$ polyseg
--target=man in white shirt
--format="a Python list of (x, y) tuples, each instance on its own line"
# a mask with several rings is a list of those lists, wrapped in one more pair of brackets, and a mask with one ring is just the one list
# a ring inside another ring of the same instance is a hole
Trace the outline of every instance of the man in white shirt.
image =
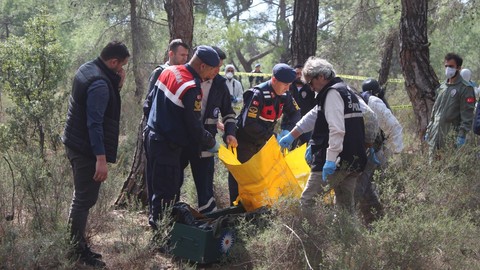
[(367, 160), (364, 143), (365, 139), (365, 132), (363, 116), (358, 98), (341, 78), (337, 77), (332, 65), (327, 60), (314, 57), (310, 57), (305, 64), (302, 73), (302, 80), (310, 85), (313, 90), (318, 93), (316, 97), (317, 105), (298, 122), (293, 130), (287, 135), (280, 139), (279, 144), (283, 147), (289, 147), (295, 139), (305, 132), (313, 131), (310, 142), (312, 157), (311, 173), (300, 200), (303, 209), (309, 211), (315, 202), (315, 196), (328, 190), (329, 186), (335, 190), (337, 205), (353, 214), (354, 210), (354, 195), (357, 178), (363, 170)]
[(236, 105), (238, 104), (240, 105), (243, 100), (243, 87), (241, 83), (241, 82), (234, 78), (235, 72), (236, 71), (234, 66), (230, 64), (225, 66), (225, 72), (226, 84), (229, 90), (231, 98), (232, 104), (232, 105)]

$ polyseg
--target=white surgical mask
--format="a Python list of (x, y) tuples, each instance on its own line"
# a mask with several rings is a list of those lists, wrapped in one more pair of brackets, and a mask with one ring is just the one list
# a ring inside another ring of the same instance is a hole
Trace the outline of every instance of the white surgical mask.
[(226, 75), (227, 80), (228, 79), (232, 79), (234, 75), (233, 74), (232, 72), (227, 72)]
[(445, 72), (446, 78), (449, 79), (455, 76), (457, 70), (454, 68), (450, 67), (446, 67)]

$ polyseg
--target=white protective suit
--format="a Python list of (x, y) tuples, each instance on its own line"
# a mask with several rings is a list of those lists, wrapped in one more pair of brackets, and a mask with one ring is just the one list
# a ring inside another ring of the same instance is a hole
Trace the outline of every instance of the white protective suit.
[(399, 153), (404, 149), (403, 140), (403, 135), (402, 133), (403, 129), (401, 125), (396, 118), (381, 99), (371, 94), (368, 101), (368, 106), (376, 113), (379, 124), (380, 129), (384, 132), (386, 141), (384, 146), (394, 153)]

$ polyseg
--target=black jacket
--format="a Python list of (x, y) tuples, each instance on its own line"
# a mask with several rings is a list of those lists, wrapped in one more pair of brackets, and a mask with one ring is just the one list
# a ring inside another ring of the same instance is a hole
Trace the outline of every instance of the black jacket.
[(95, 156), (91, 147), (87, 125), (86, 103), (87, 99), (87, 90), (94, 81), (103, 80), (108, 84), (109, 97), (108, 104), (104, 116), (103, 128), (105, 152), (107, 162), (113, 163), (116, 162), (119, 133), (119, 125), (121, 105), (120, 93), (118, 88), (121, 78), (106, 66), (101, 59), (97, 59), (86, 63), (79, 68), (75, 75), (73, 83), (72, 92), (69, 99), (69, 104), (66, 123), (62, 140), (67, 147), (84, 154), (95, 158)]
[(271, 85), (271, 81), (268, 81), (244, 92), (244, 105), (238, 119), (237, 124), (238, 128), (237, 135), (237, 140), (241, 143), (242, 141), (257, 145), (263, 145), (274, 133), (274, 128), (277, 121), (284, 113), (288, 116), (282, 119), (281, 129), (291, 130), (301, 118), (300, 109), (291, 95), (287, 92), (280, 96), (276, 95)]
[(235, 113), (231, 105), (230, 93), (226, 85), (226, 79), (223, 77), (217, 74), (212, 81), (212, 85), (208, 97), (204, 115), (202, 120), (204, 124), (205, 129), (211, 133), (214, 138), (217, 133), (217, 126), (219, 114), (219, 112), (222, 116), (222, 121), (225, 127), (224, 140), (227, 135), (231, 135), (235, 136), (236, 130), (236, 124)]
[(157, 88), (155, 88), (155, 85), (159, 77), (163, 71), (163, 70), (169, 66), (168, 64), (163, 64), (165, 65), (160, 65), (155, 68), (150, 75), (148, 85), (147, 91), (147, 95), (144, 101), (143, 108), (145, 119), (149, 119), (148, 118), (152, 105), (153, 101), (157, 92)]
[(301, 90), (297, 89), (297, 85), (294, 83), (292, 83), (289, 89), (289, 91), (297, 103), (300, 108), (302, 117), (315, 107), (316, 103), (315, 97), (315, 93), (308, 84), (304, 84), (300, 89)]

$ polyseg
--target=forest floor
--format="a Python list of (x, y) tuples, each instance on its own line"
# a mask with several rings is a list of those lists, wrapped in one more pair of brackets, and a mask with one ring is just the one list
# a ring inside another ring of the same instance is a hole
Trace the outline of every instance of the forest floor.
[[(121, 210), (113, 209), (106, 214), (105, 219), (97, 227), (94, 221), (89, 236), (93, 251), (100, 252), (103, 256), (102, 260), (107, 264), (107, 269), (226, 269), (245, 269), (245, 267), (237, 267), (234, 265), (229, 265), (214, 263), (201, 265), (193, 263), (177, 258), (170, 254), (166, 254), (150, 248), (150, 241), (152, 237), (151, 229), (147, 222), (148, 214), (144, 211), (139, 211)], [(88, 267), (77, 265), (79, 269), (92, 269)]]

